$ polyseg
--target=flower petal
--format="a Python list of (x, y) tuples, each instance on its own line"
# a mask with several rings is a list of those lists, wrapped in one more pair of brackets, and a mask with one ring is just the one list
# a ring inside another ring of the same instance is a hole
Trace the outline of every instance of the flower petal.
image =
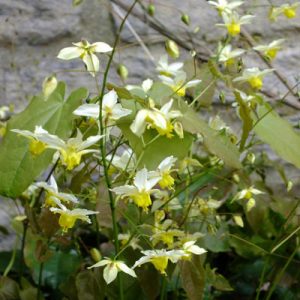
[(91, 47), (93, 47), (93, 51), (95, 52), (104, 53), (110, 52), (114, 49), (111, 46), (106, 43), (102, 42), (96, 42), (92, 44)]
[(96, 74), (99, 70), (99, 60), (97, 56), (95, 54), (91, 53), (92, 54), (87, 54), (82, 57), (83, 61), (85, 64), (87, 68), (87, 72), (88, 70), (92, 76), (95, 77)]
[(99, 116), (99, 105), (97, 104), (84, 104), (80, 106), (72, 113), (79, 116), (83, 116), (90, 117), (97, 119)]
[(133, 277), (137, 277), (135, 272), (124, 263), (122, 262), (117, 262), (117, 265), (120, 270), (129, 275)]
[(117, 266), (113, 263), (109, 263), (104, 269), (103, 274), (104, 280), (105, 280), (107, 284), (109, 284), (116, 279), (118, 271)]
[(80, 57), (84, 52), (84, 49), (82, 49), (78, 47), (69, 47), (61, 49), (57, 57), (60, 59), (67, 60), (68, 60)]

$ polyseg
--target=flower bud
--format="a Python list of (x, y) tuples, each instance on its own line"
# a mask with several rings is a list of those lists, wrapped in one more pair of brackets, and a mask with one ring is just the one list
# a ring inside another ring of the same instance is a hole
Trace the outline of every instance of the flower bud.
[(122, 80), (126, 80), (128, 78), (128, 74), (129, 74), (128, 70), (125, 65), (121, 64), (120, 64), (117, 69), (117, 72), (120, 77)]
[(83, 0), (73, 0), (73, 6), (75, 7), (80, 5), (81, 3), (82, 5)]
[(95, 248), (93, 248), (90, 250), (90, 254), (92, 258), (95, 262), (99, 262), (102, 258), (102, 256), (99, 250)]
[(189, 15), (185, 14), (182, 14), (181, 18), (182, 22), (186, 24), (186, 25), (190, 25), (190, 19)]
[(244, 227), (244, 223), (242, 217), (238, 215), (234, 215), (233, 218), (233, 219), (236, 224), (237, 225), (241, 227)]
[(174, 125), (174, 130), (181, 139), (184, 138), (184, 134), (183, 127), (181, 122), (175, 122)]
[(254, 153), (248, 153), (247, 155), (247, 159), (252, 165), (254, 163), (256, 158)]
[(165, 44), (165, 48), (169, 56), (175, 59), (179, 57), (180, 55), (180, 51), (178, 46), (175, 42), (171, 40), (167, 40)]
[(287, 183), (286, 188), (287, 186), (287, 192), (289, 192), (293, 187), (293, 182), (289, 180)]
[(250, 210), (252, 210), (252, 209), (256, 204), (256, 202), (254, 198), (250, 198), (247, 202), (246, 205), (246, 209), (248, 213)]
[(155, 12), (155, 6), (153, 4), (149, 4), (147, 10), (147, 11), (150, 16), (154, 16)]
[(42, 85), (43, 94), (45, 98), (46, 101), (48, 98), (56, 88), (57, 86), (57, 80), (55, 75), (51, 75), (51, 76), (45, 78)]

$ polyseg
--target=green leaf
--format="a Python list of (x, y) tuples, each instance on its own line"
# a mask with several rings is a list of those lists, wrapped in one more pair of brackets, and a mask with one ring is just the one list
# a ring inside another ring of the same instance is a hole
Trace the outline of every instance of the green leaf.
[(228, 281), (225, 277), (220, 274), (216, 273), (216, 269), (211, 269), (209, 265), (207, 264), (205, 268), (206, 278), (207, 278), (207, 282), (211, 285), (216, 289), (222, 291), (233, 291), (233, 289)]
[(19, 300), (19, 291), (18, 284), (13, 280), (7, 277), (3, 277), (3, 275), (0, 279), (0, 299), (7, 300)]
[(119, 98), (127, 100), (130, 100), (134, 99), (138, 102), (140, 102), (144, 103), (144, 99), (140, 97), (140, 96), (130, 92), (130, 91), (123, 87), (120, 87), (110, 83), (107, 83), (106, 85), (107, 89), (111, 90), (114, 89), (117, 94)]
[(200, 106), (209, 107), (211, 104), (213, 100), (215, 92), (216, 87), (216, 83), (215, 76), (211, 73), (210, 68), (207, 64), (202, 64), (201, 66), (197, 68), (197, 75), (198, 73), (197, 79), (201, 79), (201, 83), (195, 87), (195, 93), (194, 98), (197, 98), (197, 102)]
[(227, 224), (223, 222), (214, 234), (212, 234), (208, 232), (200, 241), (201, 246), (206, 249), (216, 253), (229, 251), (230, 247), (229, 246), (229, 241), (227, 233), (228, 233), (228, 228)]
[(257, 111), (258, 117), (256, 125), (254, 126), (254, 130), (261, 140), (269, 144), (272, 149), (282, 158), (300, 168), (300, 157), (299, 153), (300, 145), (300, 136), (294, 130), (290, 124), (285, 120), (280, 117), (272, 108), (269, 104), (266, 103), (262, 105), (259, 105)]
[(96, 271), (82, 271), (77, 275), (76, 280), (76, 284), (78, 300), (98, 300), (105, 299), (104, 290), (104, 282), (100, 282), (100, 279), (103, 277), (99, 274), (95, 274)]
[(193, 300), (202, 300), (203, 298), (204, 289), (205, 285), (205, 273), (199, 256), (193, 256), (192, 260), (191, 261), (187, 260), (184, 260), (179, 263), (180, 269), (181, 279), (182, 285), (186, 293), (187, 293), (188, 299)]
[(29, 141), (25, 137), (19, 136), (15, 133), (10, 131), (12, 129), (17, 129), (34, 131), (35, 126), (38, 125), (52, 133), (57, 135), (63, 139), (69, 137), (72, 127), (72, 119), (75, 117), (71, 114), (80, 104), (82, 99), (87, 98), (87, 90), (82, 87), (72, 92), (68, 98), (64, 100), (66, 84), (60, 81), (57, 88), (49, 97), (47, 101), (44, 101), (44, 97), (40, 96), (35, 96), (25, 110), (11, 119), (8, 123), (7, 132), (0, 148), (0, 194), (8, 197), (15, 198), (19, 196), (47, 167), (51, 163), (53, 155), (53, 150), (47, 150), (39, 156), (35, 157), (29, 152)]
[(209, 151), (223, 160), (225, 164), (233, 168), (238, 169), (242, 167), (239, 158), (239, 152), (236, 146), (232, 143), (228, 137), (220, 132), (210, 128), (208, 124), (203, 120), (200, 117), (193, 109), (189, 107), (182, 100), (177, 104), (183, 115), (184, 116), (180, 119), (182, 123), (184, 130), (194, 134), (200, 133), (203, 137), (205, 145)]
[(193, 138), (191, 134), (185, 133), (183, 140), (177, 136), (171, 138), (167, 138), (163, 136), (159, 136), (157, 139), (158, 133), (154, 130), (146, 130), (143, 136), (144, 140), (146, 146), (143, 145), (142, 139), (133, 134), (128, 125), (123, 124), (119, 126), (123, 133), (125, 138), (128, 139), (130, 145), (134, 151), (136, 155), (139, 160), (139, 167), (146, 167), (150, 170), (155, 169), (163, 159), (167, 157), (172, 155), (178, 159), (182, 159), (186, 157), (190, 149), (192, 142)]
[[(49, 248), (45, 249), (41, 252), (41, 241), (46, 241), (37, 235), (34, 235), (31, 231), (27, 231), (24, 253), (24, 259), (27, 266), (31, 269), (34, 281), (37, 283), (39, 279), (39, 273), (41, 264), (40, 261), (43, 261), (42, 284), (50, 286), (54, 289), (57, 289), (61, 283), (63, 283), (80, 267), (81, 259), (75, 251), (64, 252), (62, 251)], [(41, 258), (40, 255), (45, 253), (51, 251), (51, 256)]]

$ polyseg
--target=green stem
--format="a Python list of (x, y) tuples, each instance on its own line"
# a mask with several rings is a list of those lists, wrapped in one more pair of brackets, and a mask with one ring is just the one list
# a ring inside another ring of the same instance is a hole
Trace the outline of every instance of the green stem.
[(164, 300), (165, 299), (166, 291), (167, 291), (166, 289), (167, 285), (167, 281), (165, 276), (163, 276), (162, 280), (161, 291), (160, 296), (160, 300)]
[(276, 276), (270, 289), (267, 295), (266, 300), (270, 300), (273, 293), (278, 283), (282, 277), (285, 271), (293, 259), (293, 258), (296, 254), (299, 249), (299, 247), (298, 242), (297, 244), (294, 251), (293, 252), (290, 256), (286, 263), (280, 271)]
[[(106, 159), (105, 138), (100, 139), (100, 145), (101, 155), (104, 172), (104, 176), (108, 192), (111, 212), (112, 218), (113, 231), (114, 243), (116, 254), (119, 252), (120, 248), (118, 237), (118, 226), (116, 218), (116, 212), (115, 210), (116, 206), (116, 202), (113, 196), (111, 189), (112, 187), (108, 172), (108, 167)], [(102, 110), (103, 104), (103, 99), (104, 95), (109, 72), (117, 46), (119, 42), (121, 33), (127, 19), (137, 2), (137, 0), (135, 0), (129, 9), (127, 13), (122, 21), (118, 31), (116, 37), (110, 57), (106, 67), (103, 79), (101, 91), (99, 97), (99, 106), (100, 114), (99, 112), (100, 133), (101, 135), (106, 134), (103, 119), (103, 114)], [(118, 278), (119, 292), (119, 299), (122, 300), (124, 299), (123, 286), (122, 278), (119, 274)]]
[(42, 278), (44, 263), (41, 263), (40, 265), (39, 272), (38, 285), (37, 292), (37, 296), (36, 300), (40, 300), (41, 292)]
[(24, 252), (26, 237), (27, 230), (28, 228), (28, 223), (26, 219), (23, 223), (23, 231), (21, 245), (21, 259), (19, 273), (19, 279), (20, 281), (23, 275), (25, 263), (24, 256)]
[(4, 277), (6, 277), (9, 273), (14, 264), (16, 255), (17, 247), (17, 239), (16, 242), (11, 258), (8, 264), (8, 265), (4, 271), (3, 276)]

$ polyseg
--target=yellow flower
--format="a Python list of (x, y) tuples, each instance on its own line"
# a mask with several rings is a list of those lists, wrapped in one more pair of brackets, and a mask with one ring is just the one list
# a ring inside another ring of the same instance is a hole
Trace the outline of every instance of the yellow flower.
[(226, 12), (230, 12), (234, 9), (238, 7), (243, 4), (243, 1), (235, 1), (229, 2), (226, 0), (218, 0), (216, 1), (208, 1), (209, 4), (215, 6), (216, 8), (219, 12), (221, 15), (224, 11)]
[(221, 27), (225, 27), (227, 30), (229, 35), (234, 36), (238, 35), (239, 34), (241, 29), (241, 25), (247, 24), (251, 23), (250, 22), (254, 17), (253, 15), (249, 15), (241, 16), (241, 17), (234, 11), (229, 12), (224, 11), (222, 14), (224, 24), (217, 24), (217, 26)]
[(128, 197), (133, 200), (133, 201), (137, 206), (142, 208), (146, 213), (148, 210), (148, 208), (152, 203), (150, 195), (158, 190), (152, 189), (157, 183), (161, 178), (157, 176), (149, 178), (149, 173), (145, 167), (137, 172), (132, 185), (125, 185), (113, 188), (112, 191), (119, 195), (123, 198)]
[(139, 259), (139, 260), (135, 262), (134, 266), (132, 267), (133, 269), (144, 264), (149, 262), (153, 264), (153, 265), (161, 274), (166, 275), (166, 269), (168, 265), (168, 263), (169, 259), (173, 264), (177, 262), (184, 257), (188, 257), (189, 255), (183, 251), (181, 250), (172, 250), (168, 251), (164, 249), (160, 249), (162, 250), (152, 250), (140, 251), (145, 255)]
[[(102, 105), (102, 117), (106, 126), (110, 126), (114, 124), (116, 120), (117, 120), (130, 114), (131, 110), (123, 108), (121, 104), (117, 102), (118, 98), (117, 94), (113, 89), (111, 91), (105, 94), (103, 98)], [(79, 116), (85, 116), (94, 119), (98, 120), (99, 118), (100, 108), (98, 103), (96, 104), (84, 104), (79, 107), (72, 113)]]
[(181, 70), (184, 64), (182, 62), (178, 62), (169, 64), (168, 61), (168, 55), (163, 55), (158, 62), (158, 64), (156, 70), (160, 73), (158, 74), (163, 75), (169, 77), (174, 77), (180, 72), (182, 72), (182, 70)]
[(172, 157), (174, 156), (168, 156), (170, 157), (166, 157), (158, 166), (156, 171), (150, 172), (150, 178), (151, 176), (156, 177), (160, 177), (159, 184), (162, 189), (168, 188), (166, 189), (172, 189), (175, 180), (174, 179), (170, 174), (173, 170), (172, 169), (173, 166), (177, 160), (177, 158)]
[(251, 187), (244, 189), (237, 193), (233, 199), (233, 201), (237, 200), (246, 199), (247, 201), (246, 207), (247, 211), (249, 211), (254, 207), (256, 203), (254, 198), (254, 194), (255, 195), (263, 194), (263, 192), (257, 189), (255, 189), (252, 185)]
[(291, 19), (296, 17), (296, 11), (298, 7), (300, 4), (298, 1), (297, 3), (291, 4), (286, 4), (282, 5), (283, 13), (287, 18)]
[(79, 129), (77, 131), (77, 137), (68, 139), (66, 142), (59, 138), (58, 136), (49, 134), (44, 134), (38, 138), (47, 145), (47, 148), (58, 150), (60, 154), (60, 158), (64, 166), (66, 166), (67, 170), (71, 170), (80, 164), (82, 155), (89, 153), (97, 153), (100, 151), (93, 149), (85, 149), (98, 142), (103, 136), (97, 135), (88, 137), (84, 142), (82, 138), (83, 137)]
[(49, 182), (50, 180), (49, 184), (46, 182), (39, 182), (35, 184), (35, 186), (44, 189), (46, 192), (45, 202), (45, 206), (56, 206), (60, 204), (62, 203), (60, 202), (65, 202), (69, 203), (70, 202), (74, 203), (78, 203), (77, 199), (74, 195), (66, 193), (59, 192), (57, 184), (55, 178), (51, 175)]
[(99, 70), (99, 60), (95, 53), (107, 53), (112, 51), (112, 48), (107, 44), (103, 42), (98, 42), (91, 44), (87, 40), (83, 40), (77, 43), (73, 43), (74, 47), (69, 47), (62, 49), (59, 53), (57, 57), (64, 60), (70, 60), (75, 58), (79, 58), (83, 60), (83, 61), (86, 66), (88, 72), (94, 77)]
[(105, 280), (107, 284), (109, 284), (117, 278), (117, 274), (121, 271), (135, 278), (137, 277), (133, 269), (128, 267), (123, 261), (112, 260), (112, 259), (107, 258), (105, 259), (100, 261), (90, 267), (88, 267), (88, 269), (105, 266), (103, 273), (104, 280)]
[(235, 62), (235, 58), (245, 53), (245, 50), (241, 49), (236, 49), (232, 50), (232, 45), (228, 45), (224, 46), (220, 44), (218, 48), (218, 61), (225, 64), (225, 66), (227, 66), (231, 65)]
[(171, 77), (163, 75), (158, 76), (163, 83), (171, 87), (174, 92), (178, 95), (182, 97), (184, 97), (186, 93), (186, 89), (192, 87), (193, 87), (201, 83), (201, 80), (196, 79), (194, 80), (187, 81), (187, 76), (185, 72), (184, 71), (180, 71), (175, 74), (175, 77)]
[(260, 45), (253, 48), (255, 50), (261, 52), (267, 57), (270, 59), (274, 59), (276, 57), (277, 53), (281, 48), (281, 46), (285, 40), (283, 39), (278, 39), (280, 40), (276, 40), (267, 45)]
[(87, 215), (97, 214), (98, 212), (85, 209), (78, 209), (78, 208), (71, 210), (67, 209), (64, 205), (57, 203), (60, 208), (52, 207), (50, 209), (51, 212), (60, 214), (59, 220), (59, 224), (62, 228), (63, 232), (66, 232), (75, 225), (77, 219), (81, 220), (88, 223), (91, 223), (90, 219)]
[(248, 82), (251, 86), (253, 88), (258, 90), (262, 88), (263, 84), (263, 78), (265, 75), (274, 71), (273, 69), (267, 69), (260, 71), (259, 68), (250, 68), (244, 70), (242, 76), (240, 76), (234, 79), (233, 81), (236, 82)]
[(44, 151), (47, 147), (47, 144), (41, 141), (40, 138), (42, 138), (44, 136), (49, 134), (48, 131), (44, 130), (41, 126), (35, 126), (35, 128), (34, 132), (27, 130), (12, 129), (11, 131), (15, 132), (16, 133), (29, 139), (30, 140), (29, 147), (30, 153), (36, 156), (39, 155), (44, 152)]
[(176, 118), (182, 116), (181, 112), (176, 110), (171, 110), (173, 103), (173, 99), (165, 104), (159, 109), (154, 107), (150, 109), (142, 109), (137, 112), (134, 122), (131, 124), (130, 128), (133, 133), (139, 137), (143, 134), (146, 128), (153, 128), (157, 130), (159, 134), (165, 136), (169, 138), (173, 137), (172, 133), (174, 128), (171, 121)]

